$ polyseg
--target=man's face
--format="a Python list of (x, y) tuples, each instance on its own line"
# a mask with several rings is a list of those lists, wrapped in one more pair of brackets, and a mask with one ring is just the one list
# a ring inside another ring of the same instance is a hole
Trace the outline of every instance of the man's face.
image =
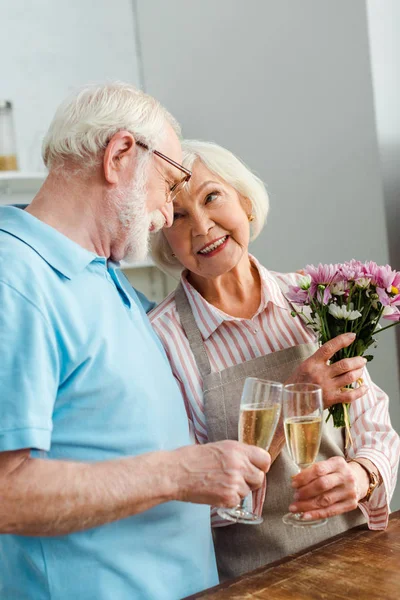
[[(157, 155), (153, 153), (149, 170), (147, 189), (147, 198), (146, 207), (150, 213), (157, 210), (164, 215), (167, 226), (172, 225), (172, 211), (170, 191), (174, 185), (182, 180), (183, 174), (180, 170), (173, 166)], [(180, 142), (176, 134), (170, 125), (168, 125), (165, 138), (161, 144), (156, 149), (179, 164), (182, 162), (182, 152)]]
[[(176, 183), (182, 179), (182, 173), (161, 158), (153, 154), (139, 148), (135, 172), (133, 180), (122, 193), (124, 199), (121, 203), (120, 216), (121, 223), (129, 229), (127, 250), (124, 259), (130, 261), (144, 260), (148, 252), (150, 232), (158, 230), (165, 226), (169, 227), (172, 223), (173, 213), (173, 207), (170, 201), (170, 188)], [(178, 163), (182, 161), (182, 153), (180, 143), (173, 129), (168, 125), (166, 138), (158, 150)]]

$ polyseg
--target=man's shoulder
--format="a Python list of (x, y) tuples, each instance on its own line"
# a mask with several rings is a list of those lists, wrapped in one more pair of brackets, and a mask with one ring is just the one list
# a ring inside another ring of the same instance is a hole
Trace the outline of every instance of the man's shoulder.
[(46, 286), (46, 281), (52, 271), (51, 267), (45, 261), (32, 247), (24, 242), (20, 239), (7, 232), (0, 230), (0, 282), (12, 288), (22, 296), (27, 297), (33, 304), (35, 296), (40, 295), (40, 289)]
[(148, 316), (153, 327), (156, 328), (172, 318), (176, 317), (178, 313), (177, 312), (175, 297), (175, 290), (169, 294), (161, 303), (148, 313)]

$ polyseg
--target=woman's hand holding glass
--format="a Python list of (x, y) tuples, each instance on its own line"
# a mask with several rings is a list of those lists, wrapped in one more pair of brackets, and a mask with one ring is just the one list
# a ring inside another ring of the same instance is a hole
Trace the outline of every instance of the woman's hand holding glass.
[[(301, 471), (306, 470), (313, 464), (317, 457), (321, 441), (323, 409), (322, 390), (318, 385), (307, 383), (285, 385), (283, 392), (283, 412), (285, 436), (289, 453), (292, 459)], [(285, 524), (301, 527), (306, 526), (318, 526), (326, 523), (328, 519), (305, 519), (300, 510), (295, 513), (288, 513), (282, 518)]]
[(319, 462), (302, 471), (292, 479), (292, 485), (295, 490), (294, 501), (289, 510), (295, 513), (303, 513), (303, 520), (316, 520), (335, 516), (355, 509), (358, 505), (359, 500), (365, 496), (368, 488), (369, 480), (364, 470), (356, 463), (348, 462), (342, 457), (336, 456), (324, 461)]

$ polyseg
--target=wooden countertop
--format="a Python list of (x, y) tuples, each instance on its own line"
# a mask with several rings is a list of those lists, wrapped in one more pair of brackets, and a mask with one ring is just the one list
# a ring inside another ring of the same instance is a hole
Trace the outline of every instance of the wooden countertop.
[(256, 570), (241, 577), (192, 596), (190, 600), (198, 599), (217, 600), (381, 600), (400, 600), (400, 510), (391, 515), (387, 531), (369, 531), (364, 525), (345, 532), (307, 550)]

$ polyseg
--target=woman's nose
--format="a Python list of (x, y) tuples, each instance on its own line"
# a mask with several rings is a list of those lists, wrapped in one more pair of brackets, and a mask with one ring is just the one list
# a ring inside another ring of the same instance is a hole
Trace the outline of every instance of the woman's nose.
[(209, 219), (207, 215), (197, 215), (194, 217), (192, 217), (192, 235), (194, 236), (198, 235), (202, 236), (203, 235), (207, 235), (209, 231), (213, 226), (213, 222)]

